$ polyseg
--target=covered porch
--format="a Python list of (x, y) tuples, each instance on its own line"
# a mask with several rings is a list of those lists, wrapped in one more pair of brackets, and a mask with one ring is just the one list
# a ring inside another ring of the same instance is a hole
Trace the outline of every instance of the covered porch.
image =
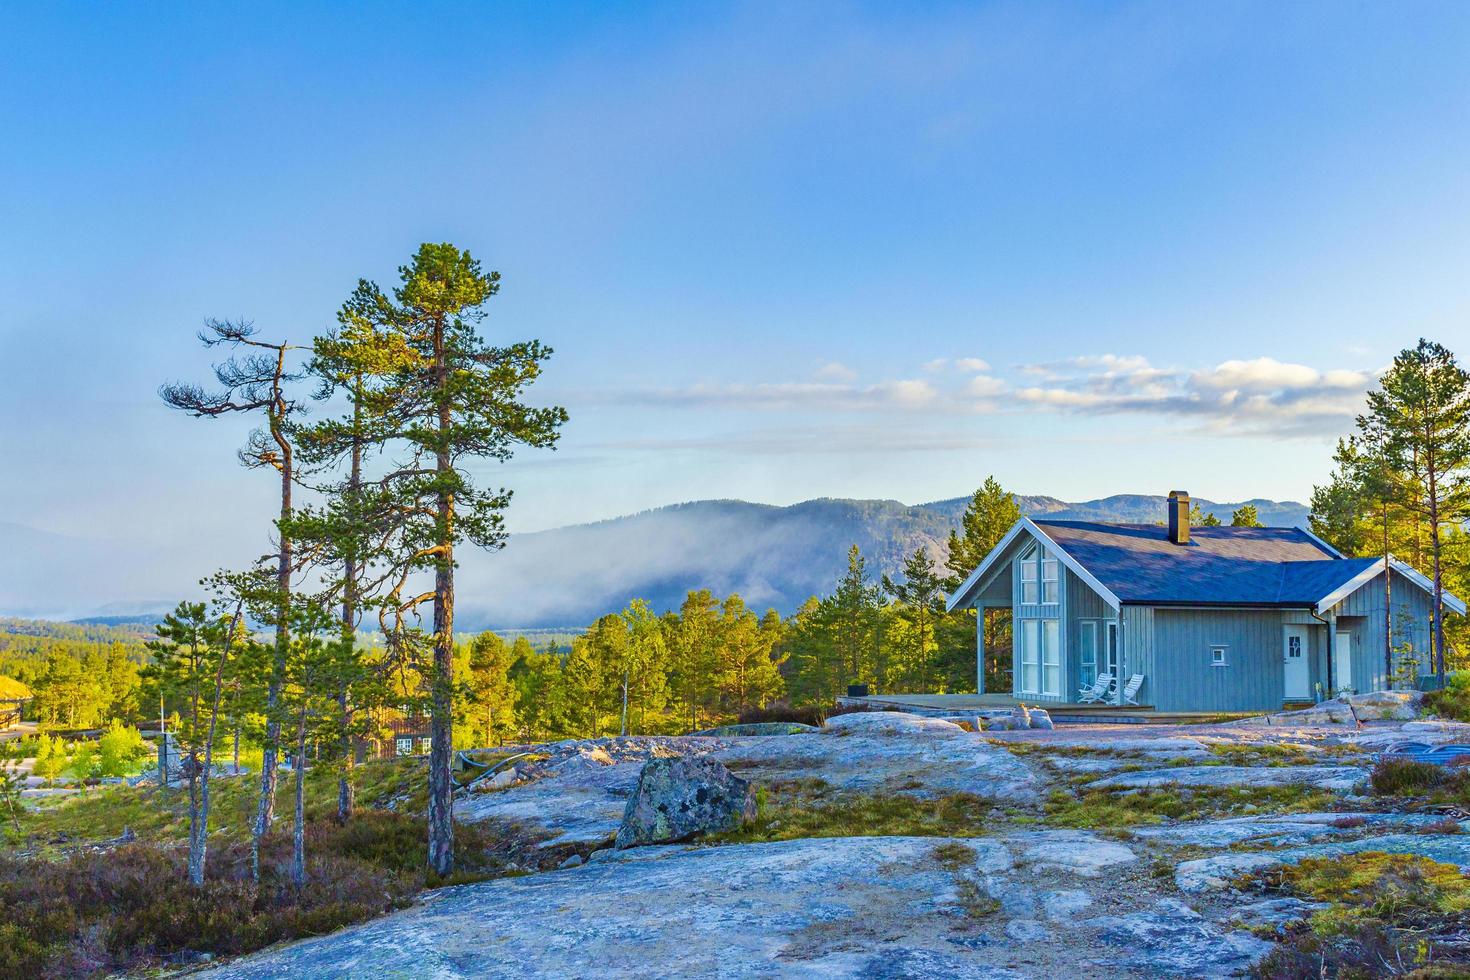
[(862, 707), (871, 710), (894, 710), (932, 717), (946, 717), (972, 715), (989, 716), (1009, 713), (1016, 705), (1024, 703), (1029, 707), (1044, 707), (1055, 723), (1096, 723), (1185, 724), (1248, 717), (1251, 713), (1191, 712), (1160, 712), (1150, 705), (1124, 706), (1109, 704), (1085, 705), (1045, 702), (998, 693), (976, 694), (899, 694), (838, 697), (837, 704), (848, 707)]

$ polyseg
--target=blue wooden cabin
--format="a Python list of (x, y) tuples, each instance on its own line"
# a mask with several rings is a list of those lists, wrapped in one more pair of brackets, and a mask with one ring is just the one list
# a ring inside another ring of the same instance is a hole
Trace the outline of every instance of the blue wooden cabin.
[[(1021, 519), (949, 599), (949, 608), (995, 609), (1008, 608), (1013, 614), (1013, 696), (1030, 703), (1076, 703), (1102, 672), (1125, 681), (1140, 674), (1144, 682), (1133, 700), (1161, 712), (1274, 710), (1343, 693), (1387, 690), (1403, 671), (1399, 652), (1385, 644), (1391, 606), (1394, 648), (1408, 640), (1419, 659), (1407, 671), (1427, 675), (1433, 585), (1426, 577), (1394, 558), (1348, 558), (1302, 528), (1190, 527), (1188, 493), (1171, 492), (1164, 523), (1155, 525)], [(1445, 610), (1464, 616), (1464, 601), (1445, 593)], [(983, 694), (984, 630), (979, 631), (978, 674)], [(1105, 703), (1120, 703), (1121, 684), (1106, 696)]]

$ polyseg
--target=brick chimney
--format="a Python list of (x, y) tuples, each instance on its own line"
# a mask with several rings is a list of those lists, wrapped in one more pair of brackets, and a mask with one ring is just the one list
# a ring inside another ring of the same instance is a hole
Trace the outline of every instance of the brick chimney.
[(1177, 545), (1187, 545), (1189, 540), (1191, 499), (1188, 492), (1175, 490), (1169, 493), (1167, 507), (1168, 540)]

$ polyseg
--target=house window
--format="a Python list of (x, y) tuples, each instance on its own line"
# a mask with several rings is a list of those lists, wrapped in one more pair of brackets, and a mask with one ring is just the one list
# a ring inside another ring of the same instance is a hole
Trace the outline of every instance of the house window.
[(1040, 599), (1040, 558), (1038, 546), (1033, 545), (1023, 553), (1019, 562), (1020, 586), (1020, 600), (1022, 604), (1036, 604)]
[(1060, 619), (1046, 619), (1040, 621), (1042, 625), (1043, 653), (1043, 694), (1054, 696), (1061, 696), (1061, 662)]
[(1021, 690), (1026, 693), (1040, 693), (1040, 663), (1041, 657), (1040, 620), (1020, 620), (1020, 629), (1019, 633), (1021, 670)]
[(1098, 672), (1097, 667), (1099, 623), (1091, 621), (1081, 621), (1080, 626), (1079, 651), (1079, 678), (1082, 688), (1090, 688), (1095, 684)]
[(1022, 555), (1018, 563), (1020, 582), (1020, 600), (1022, 604), (1060, 603), (1060, 565), (1058, 559), (1047, 557), (1038, 546), (1034, 545)]
[(395, 741), (395, 751), (397, 756), (408, 756), (412, 754), (413, 748), (413, 741), (411, 737), (398, 737)]
[(420, 754), (427, 754), (431, 751), (432, 739), (430, 736), (424, 736), (419, 739), (420, 745)]
[(1019, 637), (1021, 672), (1020, 687), (1023, 693), (1059, 696), (1061, 691), (1061, 660), (1060, 621), (1056, 619), (1024, 619), (1019, 621)]
[(1228, 666), (1227, 655), (1227, 647), (1222, 645), (1217, 645), (1210, 648), (1211, 665), (1218, 667), (1223, 667)]

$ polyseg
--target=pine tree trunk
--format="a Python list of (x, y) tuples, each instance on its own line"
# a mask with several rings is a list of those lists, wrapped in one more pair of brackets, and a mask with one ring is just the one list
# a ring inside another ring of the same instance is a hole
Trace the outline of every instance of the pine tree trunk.
[(293, 853), (290, 876), (293, 884), (299, 889), (303, 887), (306, 880), (304, 830), (304, 786), (306, 766), (306, 708), (304, 703), (298, 721), (296, 737), (295, 778), (295, 805), (293, 835)]
[[(277, 714), (290, 642), (289, 620), (292, 566), (292, 545), (290, 537), (282, 529), (278, 557), (277, 580), (278, 595), (276, 632), (273, 661), (267, 692), (266, 710), (267, 720), (265, 745), (263, 749), (259, 799), (252, 832), (251, 853), (251, 873), (253, 882), (258, 883), (260, 879), (259, 855), (261, 840), (270, 828), (274, 818), (274, 802), (277, 778), (276, 769), (281, 726)], [(289, 519), (292, 511), (292, 448), (281, 431), (279, 413), (272, 414), (271, 433), (280, 450), (281, 496), (280, 521), (283, 526)]]
[[(452, 695), (454, 639), (453, 498), (442, 486), (438, 493), (437, 508), (440, 553), (436, 563), (434, 608), (434, 657), (428, 799), (428, 861), (431, 871), (445, 878), (453, 871), (454, 855), (451, 767), (452, 741)], [(438, 413), (438, 426), (442, 441), (436, 456), (436, 469), (440, 479), (446, 479), (452, 471), (452, 460), (446, 444), (452, 427), (448, 398), (441, 398)], [(435, 328), (435, 350), (441, 393), (447, 382), (447, 369), (443, 356), (443, 326), (441, 322)]]

